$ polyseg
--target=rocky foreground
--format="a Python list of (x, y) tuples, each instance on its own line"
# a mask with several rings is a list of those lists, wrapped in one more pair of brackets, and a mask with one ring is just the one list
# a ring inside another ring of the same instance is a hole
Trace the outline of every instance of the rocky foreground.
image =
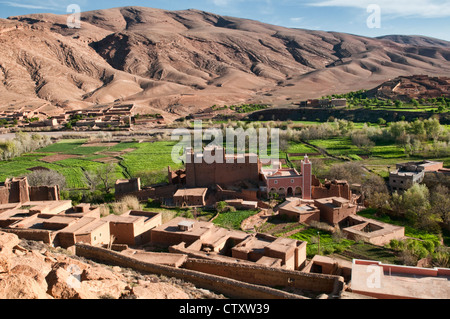
[(176, 279), (140, 273), (133, 270), (99, 264), (71, 254), (68, 250), (50, 247), (44, 243), (24, 240), (19, 239), (15, 234), (0, 232), (0, 299), (7, 299), (218, 299), (225, 298), (209, 291), (197, 288), (189, 283)]

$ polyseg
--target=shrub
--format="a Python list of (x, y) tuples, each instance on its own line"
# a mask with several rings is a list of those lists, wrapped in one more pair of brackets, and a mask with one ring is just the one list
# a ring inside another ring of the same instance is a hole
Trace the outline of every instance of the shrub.
[(57, 185), (61, 189), (65, 188), (66, 182), (65, 177), (61, 174), (53, 170), (36, 170), (26, 175), (30, 186), (53, 186)]
[(137, 198), (132, 196), (126, 196), (121, 199), (121, 200), (116, 202), (112, 204), (112, 207), (113, 213), (117, 215), (121, 215), (125, 213), (130, 210), (140, 210), (141, 206)]

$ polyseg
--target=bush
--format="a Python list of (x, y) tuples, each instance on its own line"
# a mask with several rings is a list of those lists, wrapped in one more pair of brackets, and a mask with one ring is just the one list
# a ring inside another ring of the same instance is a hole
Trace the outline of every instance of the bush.
[(66, 182), (65, 177), (61, 174), (53, 170), (36, 170), (26, 175), (30, 186), (53, 186), (57, 185), (61, 189), (65, 188)]
[(113, 213), (117, 215), (121, 215), (131, 210), (140, 210), (141, 206), (138, 199), (136, 197), (130, 196), (126, 196), (121, 199), (121, 200), (116, 202), (112, 204), (112, 209)]

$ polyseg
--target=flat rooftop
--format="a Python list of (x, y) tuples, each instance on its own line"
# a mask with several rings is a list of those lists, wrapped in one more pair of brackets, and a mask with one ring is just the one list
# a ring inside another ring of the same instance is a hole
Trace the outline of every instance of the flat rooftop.
[[(215, 227), (213, 223), (191, 220), (184, 218), (180, 217), (176, 217), (167, 223), (157, 227), (152, 230), (153, 231), (167, 232), (174, 233), (181, 233), (179, 234), (187, 233), (191, 235), (200, 237), (211, 231), (211, 229)], [(186, 221), (186, 220), (194, 222), (193, 227), (186, 231), (180, 230), (178, 226), (180, 222)]]
[(337, 208), (344, 204), (350, 203), (350, 201), (344, 198), (340, 197), (331, 197), (329, 198), (315, 199), (315, 203), (317, 203), (328, 206), (333, 208)]
[(267, 178), (286, 177), (297, 177), (301, 175), (294, 169), (263, 169), (262, 172)]
[(187, 196), (201, 196), (205, 195), (208, 190), (208, 188), (190, 188), (188, 189), (179, 189), (174, 195), (174, 197)]
[(437, 299), (450, 299), (450, 269), (446, 268), (426, 268), (402, 266), (382, 264), (381, 262), (372, 261), (354, 260), (352, 266), (352, 272), (351, 285), (352, 291), (362, 294), (380, 298)]

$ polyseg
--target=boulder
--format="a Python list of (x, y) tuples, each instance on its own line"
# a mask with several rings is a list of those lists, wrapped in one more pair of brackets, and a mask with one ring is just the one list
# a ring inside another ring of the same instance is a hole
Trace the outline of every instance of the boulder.
[(118, 299), (127, 293), (126, 289), (127, 283), (117, 280), (106, 279), (104, 280), (96, 280), (82, 281), (81, 283), (82, 287), (98, 298), (113, 299)]
[(57, 299), (94, 299), (97, 297), (89, 291), (85, 286), (81, 285), (81, 272), (79, 268), (75, 266), (72, 266), (67, 268), (61, 267), (56, 267), (52, 269), (45, 279), (46, 279), (48, 286), (47, 293), (53, 297)]
[(105, 267), (95, 266), (91, 266), (87, 268), (86, 268), (82, 271), (81, 278), (82, 281), (101, 280), (122, 280), (123, 276), (118, 273), (115, 273), (109, 269)]
[(35, 250), (31, 251), (26, 251), (23, 255), (19, 256), (15, 254), (11, 255), (10, 262), (11, 268), (14, 268), (18, 266), (28, 266), (40, 272), (44, 278), (48, 275), (52, 268), (52, 263), (45, 259), (47, 258), (38, 252), (38, 251)]
[(160, 283), (146, 282), (132, 288), (132, 294), (138, 299), (189, 299), (189, 296), (182, 290), (171, 285), (167, 283)]
[(18, 245), (20, 241), (17, 235), (9, 233), (1, 232), (0, 233), (0, 273), (8, 273), (11, 268), (11, 264), (10, 260), (13, 254), (13, 248), (17, 245)]
[(45, 279), (45, 276), (38, 270), (28, 265), (18, 265), (11, 269), (10, 274), (17, 275), (21, 275), (26, 276), (34, 280), (40, 285), (43, 287), (44, 291), (46, 291), (48, 287), (47, 288), (47, 283)]
[(27, 274), (19, 273), (0, 277), (0, 295), (2, 299), (50, 299), (51, 297), (47, 293), (44, 285), (40, 283), (31, 277)]

